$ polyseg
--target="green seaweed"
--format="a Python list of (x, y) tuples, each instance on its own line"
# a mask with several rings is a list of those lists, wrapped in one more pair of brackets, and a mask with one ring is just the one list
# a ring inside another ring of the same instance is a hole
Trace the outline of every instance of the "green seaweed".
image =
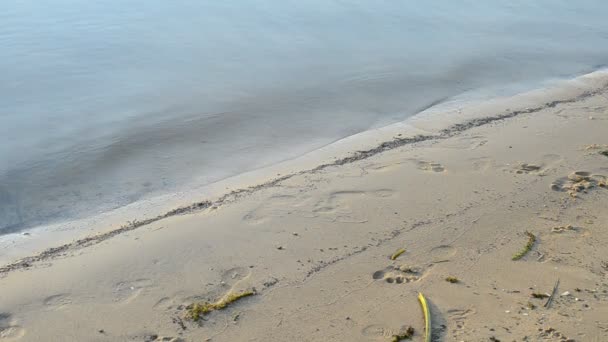
[(196, 303), (191, 306), (188, 310), (187, 317), (197, 322), (200, 318), (209, 313), (216, 310), (220, 310), (224, 309), (233, 303), (243, 298), (251, 296), (255, 294), (253, 291), (246, 291), (238, 294), (232, 293), (227, 294), (215, 303)]
[(531, 250), (534, 245), (536, 241), (536, 236), (533, 234), (527, 231), (526, 234), (528, 237), (528, 241), (524, 248), (512, 257), (513, 262), (522, 258)]
[(390, 259), (393, 260), (395, 260), (402, 254), (406, 251), (404, 248), (400, 248), (402, 249), (398, 249), (395, 253), (391, 255)]
[(604, 156), (608, 157), (608, 150), (603, 150), (605, 151), (601, 151), (598, 153)]
[(459, 279), (455, 277), (451, 276), (449, 276), (445, 278), (446, 281), (450, 283), (458, 283), (459, 281)]
[(393, 335), (391, 339), (391, 342), (399, 342), (407, 339), (411, 339), (414, 335), (414, 331), (415, 332), (413, 327), (409, 326), (406, 330), (406, 331), (402, 333), (397, 335)]

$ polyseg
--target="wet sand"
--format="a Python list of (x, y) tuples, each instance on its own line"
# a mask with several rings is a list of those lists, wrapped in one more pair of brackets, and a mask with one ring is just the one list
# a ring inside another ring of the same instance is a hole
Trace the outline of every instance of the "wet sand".
[[(414, 341), (422, 341), (426, 331), (417, 293), (422, 292), (429, 301), (434, 339), (449, 341), (533, 341), (553, 340), (602, 341), (608, 334), (608, 249), (607, 204), (608, 146), (608, 78), (596, 72), (557, 88), (450, 110), (461, 111), (458, 123), (454, 115), (441, 117), (440, 110), (327, 147), (320, 155), (311, 155), (275, 168), (258, 171), (232, 183), (248, 185), (140, 223), (133, 223), (84, 238), (0, 267), (0, 341), (391, 341), (391, 336), (414, 327)], [(254, 293), (192, 320), (193, 303), (226, 303), (227, 297), (250, 292)]]

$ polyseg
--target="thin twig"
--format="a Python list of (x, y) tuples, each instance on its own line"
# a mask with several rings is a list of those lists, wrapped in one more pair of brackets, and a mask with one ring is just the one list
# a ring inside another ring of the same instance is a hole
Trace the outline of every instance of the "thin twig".
[(558, 287), (560, 282), (559, 278), (558, 278), (555, 284), (552, 292), (547, 301), (544, 305), (545, 308), (549, 308), (552, 303), (554, 297), (557, 292)]

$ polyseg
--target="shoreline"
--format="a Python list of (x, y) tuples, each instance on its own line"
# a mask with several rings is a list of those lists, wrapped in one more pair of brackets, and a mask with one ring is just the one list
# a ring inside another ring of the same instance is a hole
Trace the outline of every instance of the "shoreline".
[[(29, 267), (34, 263), (50, 259), (69, 250), (82, 248), (99, 243), (118, 235), (176, 215), (185, 215), (215, 208), (237, 200), (242, 196), (247, 196), (259, 190), (274, 186), (293, 177), (359, 161), (402, 146), (432, 140), (446, 139), (473, 128), (516, 117), (523, 114), (530, 114), (562, 104), (580, 101), (588, 97), (603, 93), (608, 89), (608, 70), (602, 69), (572, 79), (554, 83), (552, 87), (539, 89), (503, 98), (491, 99), (477, 103), (464, 103), (464, 109), (470, 109), (474, 114), (460, 118), (450, 117), (444, 114), (450, 109), (442, 107), (438, 108), (433, 105), (412, 117), (400, 122), (379, 128), (362, 132), (339, 140), (309, 153), (268, 166), (224, 179), (201, 187), (205, 189), (223, 188), (226, 182), (241, 185), (228, 193), (215, 190), (205, 199), (176, 207), (156, 216), (128, 219), (117, 228), (96, 227), (92, 234), (54, 246), (51, 242), (36, 244), (47, 247), (38, 254), (23, 255), (0, 266), (0, 277), (9, 272)], [(519, 100), (527, 104), (512, 111), (509, 107), (502, 113), (489, 116), (483, 116), (478, 113), (491, 107), (495, 113), (505, 106), (503, 102), (513, 104)], [(277, 168), (281, 170), (286, 165), (289, 173), (279, 177), (270, 178), (257, 184), (255, 179), (265, 178)], [(327, 161), (330, 154), (345, 155), (332, 161)], [(309, 168), (321, 159), (325, 163)], [(535, 102), (541, 101), (541, 105), (527, 106)], [(450, 125), (441, 129), (443, 123), (447, 121)], [(411, 123), (424, 127), (421, 131)], [(360, 144), (360, 149), (356, 149), (356, 144)], [(428, 110), (435, 110), (428, 113), (424, 112)], [(130, 207), (129, 205), (116, 211)], [(463, 107), (458, 107), (461, 112)]]

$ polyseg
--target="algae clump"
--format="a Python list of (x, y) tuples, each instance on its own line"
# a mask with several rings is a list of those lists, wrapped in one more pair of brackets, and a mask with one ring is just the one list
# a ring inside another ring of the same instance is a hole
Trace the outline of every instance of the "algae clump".
[(536, 241), (536, 236), (529, 232), (525, 232), (528, 237), (528, 241), (524, 248), (512, 257), (512, 260), (516, 261), (522, 258), (531, 250), (534, 245)]
[(211, 312), (216, 310), (220, 310), (224, 309), (231, 304), (243, 298), (251, 296), (255, 294), (253, 291), (247, 291), (237, 294), (233, 293), (229, 293), (215, 303), (196, 303), (191, 306), (188, 310), (187, 317), (194, 321), (198, 321), (201, 317)]
[(459, 279), (455, 277), (451, 276), (448, 277), (444, 279), (446, 280), (446, 281), (450, 283), (458, 283), (459, 281)]
[(399, 342), (403, 340), (410, 339), (414, 336), (414, 328), (410, 326), (409, 326), (404, 333), (399, 334), (395, 335), (392, 336), (391, 342)]

